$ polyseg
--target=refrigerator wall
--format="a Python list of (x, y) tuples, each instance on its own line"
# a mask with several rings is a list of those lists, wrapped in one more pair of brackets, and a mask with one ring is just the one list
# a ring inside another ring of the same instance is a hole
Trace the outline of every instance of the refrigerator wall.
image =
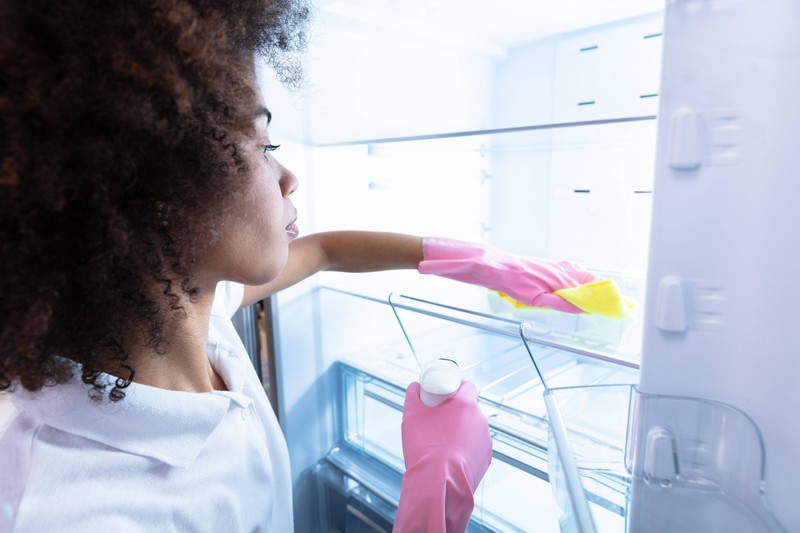
[[(308, 83), (301, 94), (285, 94), (266, 73), (261, 77), (268, 105), (275, 112), (270, 137), (282, 146), (279, 159), (298, 174), (302, 187), (295, 195), (305, 232), (335, 229), (374, 229), (453, 237), (492, 244), (528, 257), (577, 260), (611, 278), (643, 307), (654, 161), (662, 21), (659, 2), (643, 2), (620, 10), (617, 2), (574, 5), (567, 16), (544, 18), (559, 2), (543, 5), (528, 26), (557, 28), (558, 32), (518, 33), (510, 42), (452, 30), (456, 27), (485, 28), (490, 20), (471, 10), (480, 2), (407, 4), (446, 26), (435, 32), (407, 19), (374, 15), (398, 7), (387, 1), (366, 17), (367, 4), (323, 3), (307, 60)], [(530, 350), (554, 386), (631, 384), (637, 382), (642, 320), (617, 321), (514, 308), (487, 290), (408, 272), (355, 275), (323, 273), (272, 298), (272, 333), (280, 419), (289, 443), (295, 483), (295, 516), (298, 530), (333, 528), (379, 530), (391, 523), (402, 471), (399, 432), (404, 387), (418, 375), (418, 362), (446, 354), (456, 359), (480, 391), (482, 406), (492, 420), (495, 459), (478, 496), (472, 527), (477, 530), (557, 531), (558, 511), (548, 479), (548, 426)], [(607, 532), (623, 529), (626, 483), (621, 463), (587, 481), (597, 523)], [(582, 457), (603, 464), (602, 450), (621, 450), (625, 426), (592, 415), (576, 424)], [(509, 5), (485, 5), (507, 21), (520, 17)], [(609, 397), (608, 404), (624, 418), (626, 406)]]

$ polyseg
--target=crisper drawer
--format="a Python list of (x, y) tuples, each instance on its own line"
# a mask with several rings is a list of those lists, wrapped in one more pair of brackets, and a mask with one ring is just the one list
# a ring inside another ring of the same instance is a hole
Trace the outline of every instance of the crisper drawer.
[[(544, 419), (497, 403), (482, 396), (480, 404), (489, 419), (493, 443), (493, 461), (475, 496), (473, 519), (476, 527), (492, 531), (554, 532), (559, 530), (556, 505), (549, 482), (547, 458), (547, 425)], [(366, 461), (376, 460), (400, 474), (404, 471), (400, 431), (405, 391), (403, 387), (345, 363), (339, 363), (336, 368), (341, 380), (340, 427), (343, 438), (342, 446), (332, 451), (332, 461), (346, 448), (360, 452)], [(600, 489), (590, 496), (591, 505), (599, 531), (623, 531), (624, 496), (628, 485), (618, 479), (607, 479), (604, 483), (591, 485)], [(384, 481), (377, 482), (362, 466), (353, 466), (351, 462), (344, 470), (351, 470), (366, 488), (375, 483), (375, 490), (396, 506), (399, 489), (387, 489)]]

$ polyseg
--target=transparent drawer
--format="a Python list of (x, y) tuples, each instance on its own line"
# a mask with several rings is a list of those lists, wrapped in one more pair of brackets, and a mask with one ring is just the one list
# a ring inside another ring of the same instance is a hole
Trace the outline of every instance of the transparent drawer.
[(618, 319), (589, 314), (573, 315), (550, 310), (515, 306), (492, 290), (487, 292), (489, 308), (493, 314), (508, 317), (519, 322), (528, 322), (552, 338), (590, 349), (609, 352), (637, 360), (641, 351), (643, 324), (641, 315), (645, 301), (645, 284), (643, 278), (630, 276), (624, 277), (613, 272), (594, 271), (615, 282), (622, 295), (636, 304), (628, 318)]
[(404, 391), (399, 388), (373, 376), (346, 365), (340, 365), (344, 403), (340, 407), (339, 418), (342, 424), (344, 441), (352, 447), (379, 459), (400, 471), (404, 470), (401, 436), (401, 427)]
[[(548, 473), (547, 424), (542, 418), (507, 408), (481, 397), (480, 405), (489, 419), (493, 442), (493, 462), (477, 491), (473, 520), (492, 531), (559, 532), (558, 520)], [(403, 388), (347, 364), (339, 362), (334, 369), (340, 374), (343, 400), (338, 406), (343, 444), (383, 463), (400, 473), (404, 471), (400, 430), (405, 392)], [(622, 531), (623, 509), (619, 502), (627, 487), (616, 480), (599, 486), (603, 491), (592, 497), (592, 507), (598, 523), (603, 524), (601, 531)]]

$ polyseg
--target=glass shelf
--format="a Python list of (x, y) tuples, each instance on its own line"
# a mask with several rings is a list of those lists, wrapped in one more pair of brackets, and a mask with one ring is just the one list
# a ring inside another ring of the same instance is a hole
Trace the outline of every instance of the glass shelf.
[(534, 124), (497, 128), (492, 128), (477, 130), (457, 131), (412, 135), (397, 137), (389, 137), (342, 141), (326, 143), (317, 143), (311, 146), (320, 147), (332, 147), (408, 143), (443, 139), (523, 133), (535, 131), (547, 131), (571, 128), (654, 121), (657, 117), (653, 115), (638, 115), (640, 116), (619, 117), (604, 119)]
[[(325, 295), (323, 304), (328, 307), (364, 309), (354, 312), (360, 316), (372, 307), (367, 301), (394, 309), (396, 319), (409, 322), (409, 329), (414, 331), (414, 344), (420, 343), (421, 352), (427, 352), (429, 358), (439, 357), (451, 350), (463, 350), (472, 357), (482, 358), (480, 350), (489, 349), (493, 352), (501, 352), (514, 346), (521, 346), (520, 324), (526, 322), (525, 338), (540, 347), (600, 361), (604, 361), (616, 366), (638, 369), (638, 354), (625, 351), (622, 342), (623, 336), (619, 335), (614, 339), (606, 338), (604, 342), (594, 326), (600, 318), (618, 330), (624, 330), (625, 321), (593, 316), (571, 315), (554, 311), (540, 310), (526, 314), (510, 315), (493, 305), (494, 293), (487, 292), (486, 306), (480, 310), (466, 309), (409, 295), (391, 294), (381, 297), (328, 286), (320, 287), (320, 293)], [(614, 337), (613, 333), (604, 332), (605, 337)], [(482, 346), (484, 342), (491, 342), (491, 347)], [(404, 340), (407, 344), (411, 342), (407, 334)], [(479, 333), (489, 334), (474, 338)]]

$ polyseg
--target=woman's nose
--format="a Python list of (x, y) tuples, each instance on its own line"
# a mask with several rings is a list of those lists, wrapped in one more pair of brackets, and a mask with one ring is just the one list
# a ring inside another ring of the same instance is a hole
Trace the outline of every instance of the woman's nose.
[(280, 185), (283, 196), (287, 197), (294, 193), (297, 188), (299, 184), (297, 177), (289, 170), (281, 165), (281, 172)]

